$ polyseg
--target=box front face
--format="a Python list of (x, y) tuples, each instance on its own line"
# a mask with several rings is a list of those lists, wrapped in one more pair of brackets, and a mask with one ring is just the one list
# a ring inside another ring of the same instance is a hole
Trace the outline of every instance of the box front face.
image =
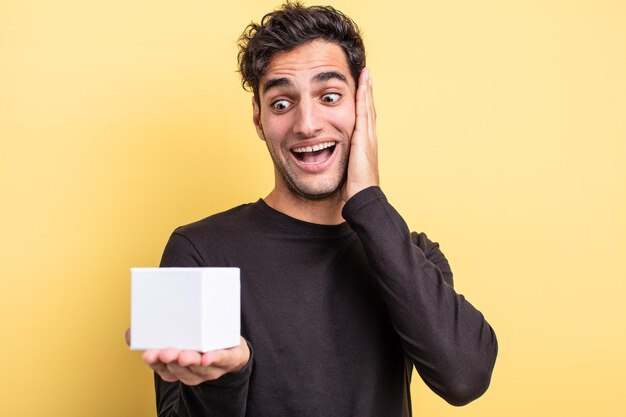
[(149, 268), (151, 269), (134, 269), (132, 278), (131, 335), (131, 349), (158, 349), (170, 347), (198, 350), (201, 348), (201, 336), (202, 318), (200, 275), (199, 271), (185, 270), (181, 268), (163, 269)]

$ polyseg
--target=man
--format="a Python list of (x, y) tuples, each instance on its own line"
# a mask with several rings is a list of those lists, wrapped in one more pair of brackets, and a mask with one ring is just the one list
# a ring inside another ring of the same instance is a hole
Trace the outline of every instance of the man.
[(366, 68), (363, 44), (355, 23), (332, 7), (308, 7), (288, 2), (279, 10), (265, 16), (259, 25), (251, 24), (240, 39), (239, 63), (244, 85), (253, 91), (253, 121), (259, 136), (266, 144), (275, 166), (275, 186), (265, 199), (238, 207), (175, 230), (166, 246), (161, 263), (162, 267), (233, 266), (241, 268), (242, 336), (239, 347), (204, 353), (171, 349), (146, 351), (142, 358), (155, 372), (157, 409), (160, 416), (410, 416), (411, 412), (409, 385), (413, 366), (431, 389), (453, 405), (464, 405), (481, 395), (488, 387), (497, 351), (495, 334), (479, 312), (453, 290), (451, 268), (437, 246), (423, 234), (412, 233), (378, 187), (376, 120), (370, 73)]

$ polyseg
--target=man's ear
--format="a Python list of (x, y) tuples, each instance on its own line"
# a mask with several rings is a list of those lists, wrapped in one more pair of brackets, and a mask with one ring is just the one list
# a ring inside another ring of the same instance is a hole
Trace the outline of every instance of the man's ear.
[(262, 125), (260, 119), (260, 108), (256, 101), (255, 97), (252, 97), (253, 115), (253, 123), (256, 129), (259, 138), (265, 141), (265, 137)]

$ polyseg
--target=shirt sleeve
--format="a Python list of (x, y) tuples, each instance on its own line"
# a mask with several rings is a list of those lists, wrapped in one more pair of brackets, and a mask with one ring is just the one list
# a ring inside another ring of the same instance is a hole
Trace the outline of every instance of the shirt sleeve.
[(370, 187), (356, 194), (344, 206), (342, 215), (359, 237), (378, 282), (382, 296), (388, 308), (393, 325), (401, 340), (404, 349), (420, 376), (431, 389), (451, 404), (464, 405), (481, 396), (488, 388), (498, 349), (495, 333), (481, 313), (453, 288), (452, 273), (445, 257), (437, 244), (432, 242), (423, 234), (411, 233), (403, 219), (389, 203), (379, 187)]
[[(179, 382), (165, 382), (156, 373), (154, 374), (155, 384), (157, 413), (159, 417), (222, 416), (245, 416), (249, 382), (252, 371), (253, 358), (254, 356), (252, 346), (248, 343), (250, 350), (250, 358), (246, 366), (239, 372), (226, 374), (214, 381), (208, 381), (196, 386), (188, 386)], [(160, 267), (205, 267), (207, 264), (190, 239), (180, 233), (175, 231), (170, 238), (164, 251)]]

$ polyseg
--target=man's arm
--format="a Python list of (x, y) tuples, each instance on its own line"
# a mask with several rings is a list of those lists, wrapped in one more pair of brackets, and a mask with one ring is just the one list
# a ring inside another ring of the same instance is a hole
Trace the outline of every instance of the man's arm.
[[(344, 207), (343, 216), (359, 237), (378, 281), (381, 294), (388, 308), (393, 326), (400, 337), (405, 353), (409, 356), (420, 375), (431, 389), (453, 405), (463, 405), (479, 397), (488, 387), (497, 352), (497, 343), (495, 334), (480, 312), (454, 290), (451, 284), (451, 272), (445, 277), (441, 270), (431, 259), (446, 268), (447, 262), (438, 248), (423, 235), (417, 235), (415, 241), (423, 241), (423, 249), (414, 244), (408, 228), (400, 216), (387, 201), (379, 187), (371, 187), (355, 195)], [(428, 258), (423, 250), (430, 252)]]
[[(142, 358), (155, 372), (155, 381), (157, 412), (160, 417), (207, 416), (245, 416), (249, 380), (252, 370), (253, 357), (251, 348), (242, 336), (239, 346), (231, 348), (203, 353), (185, 350), (170, 349), (145, 351)], [(185, 236), (174, 232), (167, 244), (161, 262), (161, 267), (201, 267), (207, 265), (191, 242)]]
[(345, 203), (342, 215), (359, 236), (380, 286), (381, 293), (389, 310), (393, 326), (401, 339), (404, 350), (427, 385), (451, 404), (463, 405), (479, 397), (488, 387), (497, 352), (497, 342), (495, 334), (480, 312), (453, 289), (451, 273), (447, 261), (439, 249), (423, 235), (414, 235), (414, 240), (403, 219), (388, 202), (378, 186), (376, 115), (373, 99), (372, 82), (368, 72), (365, 68), (360, 76), (356, 99), (356, 124), (352, 139), (347, 179), (343, 190)]

